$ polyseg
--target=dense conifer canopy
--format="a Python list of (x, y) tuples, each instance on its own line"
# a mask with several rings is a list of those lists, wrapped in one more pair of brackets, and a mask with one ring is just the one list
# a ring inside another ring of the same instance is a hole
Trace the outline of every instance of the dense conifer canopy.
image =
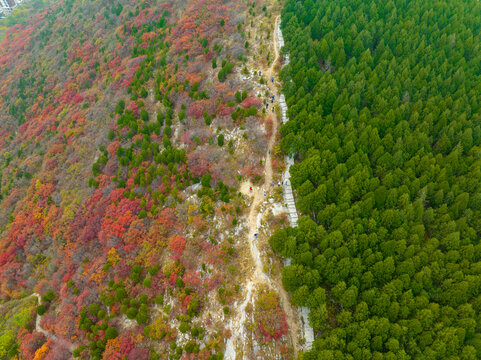
[(298, 228), (281, 230), (270, 239), (271, 245), (282, 256), (292, 258), (292, 264), (283, 269), (283, 282), (298, 305), (310, 307), (310, 321), (316, 333), (314, 347), (303, 359), (473, 359), (481, 357), (481, 247), (479, 243), (481, 227), (481, 110), (479, 105), (481, 60), (480, 45), (481, 7), (478, 1), (374, 0), (311, 0), (303, 1), (287, 0), (281, 22), (291, 63), (282, 72), (290, 120), (281, 128), (283, 152), (296, 154), (298, 163), (291, 167), (292, 183), (298, 195), (298, 208), (305, 216), (300, 219)]

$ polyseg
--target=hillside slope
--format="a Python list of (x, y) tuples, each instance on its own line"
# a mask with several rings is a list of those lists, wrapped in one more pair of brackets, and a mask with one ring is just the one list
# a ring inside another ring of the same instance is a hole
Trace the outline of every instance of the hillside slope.
[[(96, 359), (203, 358), (221, 358), (231, 330), (226, 321), (235, 309), (230, 307), (243, 296), (244, 268), (253, 264), (246, 240), (250, 230), (246, 221), (252, 194), (238, 192), (241, 183), (264, 186), (264, 161), (269, 141), (274, 144), (277, 132), (272, 133), (272, 119), (262, 107), (261, 85), (245, 79), (248, 61), (267, 67), (273, 60), (269, 52), (274, 21), (269, 3), (248, 4), (226, 0), (136, 2), (124, 0), (112, 2), (64, 0), (8, 31), (0, 47), (0, 292), (5, 312), (21, 307), (24, 316), (0, 332), (0, 357), (30, 359), (69, 359), (72, 355)], [(272, 342), (286, 354), (292, 352), (292, 340), (287, 341), (287, 323), (274, 324), (285, 316), (276, 293), (266, 293), (263, 299), (259, 323), (249, 326), (262, 345)], [(269, 26), (251, 35), (254, 22), (265, 21)]]

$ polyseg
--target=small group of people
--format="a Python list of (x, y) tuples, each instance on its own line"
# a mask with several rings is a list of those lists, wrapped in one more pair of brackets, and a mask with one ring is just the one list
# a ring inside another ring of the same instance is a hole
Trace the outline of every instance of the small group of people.
[[(283, 186), (283, 182), (279, 181), (278, 181), (277, 185), (279, 186), (277, 187), (281, 187), (282, 184)], [(273, 186), (275, 186), (275, 184), (273, 180), (271, 184)], [(286, 186), (287, 184), (287, 180), (285, 184)]]
[[(278, 188), (279, 187), (283, 185), (288, 185), (288, 181), (286, 180), (284, 184), (284, 182), (278, 181), (277, 186), (278, 184)], [(251, 192), (253, 191), (253, 187), (251, 187), (253, 186), (249, 187), (249, 191)], [(272, 186), (275, 186), (275, 182), (273, 180), (271, 183)], [(264, 196), (266, 196), (266, 192), (264, 190)]]
[(270, 96), (270, 94), (266, 100), (266, 104), (265, 102), (266, 108), (266, 110), (268, 110), (269, 104), (269, 99), (272, 106), (272, 111), (274, 111), (274, 105), (275, 95)]
[[(263, 76), (262, 75), (261, 71), (254, 71), (254, 74), (258, 74), (259, 77)], [(271, 77), (271, 82), (274, 83), (275, 81), (274, 77)]]

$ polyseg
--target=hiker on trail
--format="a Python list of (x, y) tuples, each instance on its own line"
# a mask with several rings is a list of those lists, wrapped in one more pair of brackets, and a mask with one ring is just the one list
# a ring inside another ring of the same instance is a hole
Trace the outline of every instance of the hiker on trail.
[(274, 82), (274, 78), (272, 76), (271, 80), (273, 84)]
[(281, 185), (281, 183), (279, 181), (278, 184), (279, 188)]
[(258, 233), (256, 233), (254, 235), (256, 239), (258, 237)]
[(269, 148), (268, 153), (270, 156), (271, 151)]
[(273, 187), (274, 185), (274, 181), (273, 180), (271, 184), (272, 184)]
[(264, 198), (266, 196), (266, 192), (264, 190)]
[(251, 186), (249, 189), (251, 192), (253, 190)]

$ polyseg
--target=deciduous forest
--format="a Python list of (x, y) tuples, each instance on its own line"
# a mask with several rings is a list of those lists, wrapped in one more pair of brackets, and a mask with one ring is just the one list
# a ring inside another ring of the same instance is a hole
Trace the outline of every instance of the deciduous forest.
[[(226, 322), (235, 299), (241, 295), (240, 240), (246, 230), (238, 220), (250, 198), (236, 191), (241, 181), (261, 182), (261, 164), (270, 134), (264, 129), (265, 117), (258, 111), (262, 103), (254, 89), (239, 82), (240, 71), (246, 71), (247, 35), (244, 30), (255, 16), (269, 19), (265, 5), (223, 0), (181, 1), (94, 1), (62, 0), (7, 29), (0, 45), (0, 302), (0, 359), (136, 359), (222, 359), (226, 339), (232, 336)], [(270, 294), (256, 305), (260, 320), (252, 329), (263, 342), (280, 340), (287, 330), (267, 327), (283, 314), (275, 297)]]
[(4, 38), (6, 30), (11, 27), (18, 24), (26, 24), (32, 16), (39, 12), (43, 10), (50, 5), (54, 4), (54, 0), (29, 0), (23, 2), (19, 7), (15, 8), (13, 12), (9, 16), (4, 18), (0, 18), (0, 43)]
[(303, 214), (298, 227), (279, 230), (270, 240), (273, 250), (293, 262), (282, 270), (282, 282), (296, 304), (310, 308), (310, 320), (316, 335), (313, 349), (304, 355), (303, 359), (476, 359), (481, 357), (481, 233), (481, 110), (479, 96), (481, 89), (481, 64), (480, 43), (481, 5), (478, 1), (374, 0), (311, 0), (301, 1), (287, 0), (282, 12), (282, 28), (287, 43), (283, 51), (290, 54), (290, 64), (281, 70), (290, 120), (281, 128), (283, 152), (294, 155), (297, 163), (291, 167), (291, 180), (297, 194), (297, 207)]

